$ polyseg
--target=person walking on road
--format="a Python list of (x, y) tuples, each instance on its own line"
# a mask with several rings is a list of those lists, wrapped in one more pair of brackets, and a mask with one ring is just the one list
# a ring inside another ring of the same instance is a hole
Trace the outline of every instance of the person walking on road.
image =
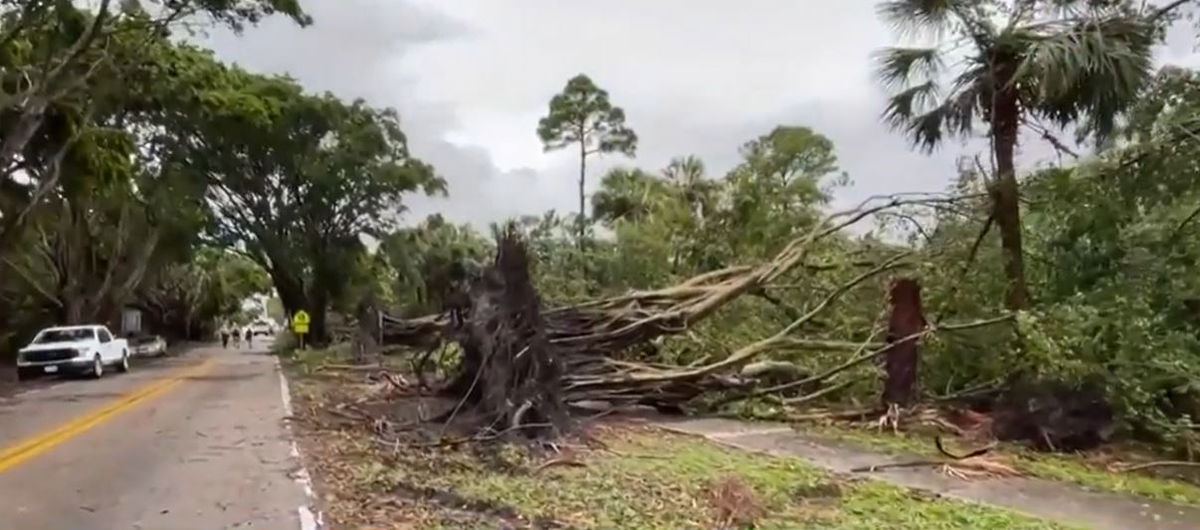
[(235, 327), (230, 329), (232, 339), (234, 345), (234, 349), (240, 349), (241, 343), (241, 335), (240, 330)]
[(230, 330), (228, 325), (223, 325), (220, 331), (220, 333), (222, 344), (222, 348), (227, 349), (230, 338)]
[(253, 332), (251, 327), (246, 327), (244, 333), (246, 342), (248, 350), (253, 348), (252, 342), (253, 340)]

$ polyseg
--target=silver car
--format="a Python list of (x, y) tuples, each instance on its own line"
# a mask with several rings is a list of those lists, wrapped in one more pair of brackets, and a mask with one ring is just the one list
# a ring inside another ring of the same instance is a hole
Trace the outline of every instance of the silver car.
[(145, 357), (166, 355), (167, 347), (167, 343), (161, 336), (153, 335), (141, 335), (129, 338), (129, 348), (132, 355)]

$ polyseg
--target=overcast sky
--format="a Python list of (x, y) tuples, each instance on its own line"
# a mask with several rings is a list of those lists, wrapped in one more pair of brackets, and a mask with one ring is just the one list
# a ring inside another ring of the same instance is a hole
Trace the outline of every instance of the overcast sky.
[[(308, 88), (399, 109), (414, 154), (434, 165), (450, 185), (449, 199), (408, 199), (410, 223), (439, 210), (452, 219), (479, 224), (551, 209), (574, 211), (577, 160), (569, 151), (544, 154), (534, 129), (550, 98), (573, 75), (584, 72), (609, 93), (640, 137), (636, 160), (607, 156), (588, 171), (592, 185), (606, 166), (623, 164), (658, 170), (674, 156), (693, 154), (702, 158), (714, 176), (736, 164), (738, 146), (780, 124), (809, 126), (831, 138), (854, 185), (838, 193), (839, 203), (878, 193), (943, 190), (955, 173), (955, 158), (978, 151), (978, 146), (951, 144), (929, 157), (912, 151), (905, 140), (878, 123), (885, 96), (871, 75), (871, 53), (896, 41), (874, 14), (875, 0), (611, 0), (599, 3), (570, 0), (302, 0), (315, 22), (303, 30), (283, 20), (270, 20), (239, 37), (219, 31), (205, 41), (222, 58), (255, 71), (291, 74)], [(1198, 65), (1189, 33), (1181, 33), (1160, 56), (1166, 62)], [(1027, 140), (1020, 158), (1025, 167), (1052, 158), (1050, 147)]]

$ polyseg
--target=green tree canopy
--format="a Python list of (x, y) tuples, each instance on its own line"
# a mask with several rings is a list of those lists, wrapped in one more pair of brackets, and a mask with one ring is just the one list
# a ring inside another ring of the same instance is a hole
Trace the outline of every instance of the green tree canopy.
[(537, 133), (547, 151), (578, 146), (580, 160), (579, 186), (579, 236), (581, 244), (586, 230), (586, 161), (588, 156), (617, 152), (632, 157), (636, 153), (637, 137), (633, 130), (625, 125), (625, 114), (621, 108), (612, 105), (607, 92), (599, 87), (586, 75), (580, 74), (570, 79), (562, 91), (551, 98), (548, 114), (538, 122)]
[[(167, 39), (176, 25), (206, 20), (239, 30), (272, 14), (281, 13), (304, 25), (310, 22), (295, 0), (200, 0), (133, 2), (100, 1), (93, 9), (81, 8), (70, 2), (44, 0), (0, 3), (0, 170), (0, 188), (4, 188), (8, 199), (0, 213), (0, 250), (10, 243), (31, 209), (55, 188), (60, 166), (54, 160), (87, 128), (93, 115), (106, 115), (106, 111), (96, 108), (97, 96), (124, 88), (125, 82), (156, 62), (153, 57), (169, 46)], [(143, 89), (154, 90), (150, 85), (141, 85)]]
[(399, 303), (405, 312), (420, 315), (443, 310), (445, 297), (451, 288), (473, 269), (480, 269), (490, 257), (493, 245), (489, 240), (467, 225), (458, 225), (448, 222), (439, 214), (429, 216), (415, 227), (400, 229), (384, 237), (378, 250), (388, 261), (395, 272), (395, 290)]
[(331, 300), (342, 292), (348, 278), (341, 271), (362, 251), (361, 235), (382, 235), (395, 223), (395, 214), (403, 210), (402, 195), (413, 191), (440, 192), (445, 184), (428, 166), (410, 155), (396, 113), (389, 109), (375, 109), (360, 101), (347, 104), (330, 95), (307, 95), (291, 79), (253, 75), (230, 67), (225, 74), (227, 85), (202, 102), (196, 125), (199, 135), (210, 140), (183, 153), (187, 163), (206, 177), (208, 203), (215, 213), (214, 236), (243, 250), (268, 271), (288, 313), (304, 308), (313, 315), (313, 335), (323, 339), (325, 312)]

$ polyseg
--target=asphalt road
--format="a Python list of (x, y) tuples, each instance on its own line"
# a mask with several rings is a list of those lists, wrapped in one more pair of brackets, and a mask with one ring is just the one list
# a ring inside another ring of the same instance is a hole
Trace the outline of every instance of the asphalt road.
[(200, 347), (175, 356), (136, 363), (127, 375), (108, 371), (101, 380), (67, 379), (32, 385), (12, 396), (0, 399), (0, 530), (76, 530), (145, 529), (149, 530), (280, 529), (314, 528), (303, 471), (284, 421), (289, 411), (276, 361), (265, 353), (266, 341), (256, 341), (256, 350), (223, 350), (218, 347)]

